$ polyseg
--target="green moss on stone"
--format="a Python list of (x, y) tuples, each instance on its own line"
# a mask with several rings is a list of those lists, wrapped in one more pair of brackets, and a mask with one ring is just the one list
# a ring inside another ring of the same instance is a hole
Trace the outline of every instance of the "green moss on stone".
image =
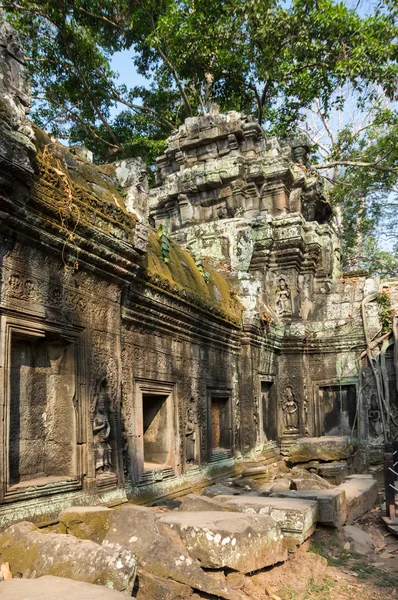
[(151, 231), (149, 235), (147, 253), (144, 259), (144, 269), (146, 278), (152, 283), (200, 307), (207, 312), (236, 324), (241, 324), (242, 306), (237, 300), (227, 281), (220, 274), (207, 264), (203, 263), (205, 270), (211, 275), (208, 283), (198, 268), (192, 255), (185, 249), (171, 242), (169, 262), (165, 263), (162, 259), (161, 249), (158, 236), (155, 231)]
[(113, 510), (108, 510), (103, 507), (94, 507), (93, 510), (85, 509), (78, 510), (74, 509), (64, 511), (60, 516), (60, 521), (66, 528), (67, 533), (71, 533), (76, 537), (80, 539), (87, 539), (95, 542), (101, 544), (109, 528), (109, 520)]

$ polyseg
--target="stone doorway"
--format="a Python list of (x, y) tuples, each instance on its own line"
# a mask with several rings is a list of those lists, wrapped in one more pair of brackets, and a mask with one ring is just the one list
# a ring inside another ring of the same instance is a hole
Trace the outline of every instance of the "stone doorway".
[(172, 445), (173, 428), (168, 409), (167, 395), (143, 394), (143, 423), (144, 457), (144, 470), (151, 470), (170, 466), (170, 448)]
[(262, 380), (260, 384), (261, 388), (260, 390), (259, 413), (259, 439), (260, 445), (271, 440), (277, 440), (278, 436), (277, 423), (277, 406), (273, 381), (266, 381)]
[(319, 405), (321, 417), (321, 435), (352, 435), (357, 430), (356, 407), (356, 385), (328, 385), (319, 387)]
[(232, 431), (232, 416), (231, 397), (224, 394), (211, 393), (209, 401), (209, 411), (208, 424), (209, 428), (208, 437), (208, 444), (209, 458), (225, 457), (226, 454), (231, 455), (233, 446)]
[(134, 447), (130, 448), (131, 477), (135, 483), (148, 483), (154, 476), (157, 480), (162, 477), (162, 471), (167, 478), (179, 474), (181, 462), (179, 458), (179, 443), (177, 405), (174, 384), (143, 380), (136, 380), (135, 384), (134, 407), (135, 421), (133, 425), (135, 433), (134, 438)]

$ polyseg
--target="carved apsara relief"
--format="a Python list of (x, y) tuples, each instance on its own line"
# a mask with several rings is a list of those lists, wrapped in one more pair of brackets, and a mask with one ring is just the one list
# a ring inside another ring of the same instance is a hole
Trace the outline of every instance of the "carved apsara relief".
[(287, 386), (285, 392), (284, 396), (281, 402), (281, 406), (283, 413), (283, 417), (284, 433), (299, 433), (299, 407), (294, 394), (292, 386)]
[(112, 403), (109, 391), (109, 387), (106, 379), (101, 381), (96, 397), (95, 410), (93, 420), (93, 432), (94, 452), (95, 470), (97, 476), (103, 474), (110, 472), (114, 466), (112, 460), (112, 448), (110, 443), (111, 427), (111, 419)]

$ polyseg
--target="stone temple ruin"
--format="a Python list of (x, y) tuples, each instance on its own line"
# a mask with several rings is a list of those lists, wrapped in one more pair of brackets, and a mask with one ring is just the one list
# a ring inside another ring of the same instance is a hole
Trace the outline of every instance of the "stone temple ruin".
[[(241, 474), (259, 479), (267, 466), (285, 455), (294, 463), (305, 464), (333, 483), (351, 488), (345, 477), (381, 460), (385, 440), (398, 435), (398, 410), (394, 336), (383, 336), (378, 299), (388, 293), (392, 307), (398, 304), (398, 282), (379, 282), (360, 272), (342, 273), (339, 246), (325, 182), (309, 165), (306, 139), (268, 139), (253, 120), (237, 112), (188, 119), (169, 139), (165, 155), (157, 159), (156, 186), (149, 191), (144, 163), (136, 158), (95, 167), (85, 149), (62, 146), (27, 120), (30, 93), (18, 34), (5, 22), (0, 23), (0, 259), (1, 368), (0, 525), (3, 529), (19, 521), (48, 524), (72, 506), (101, 505), (108, 508), (126, 501), (145, 504), (198, 491), (220, 478)], [(294, 492), (290, 484), (278, 487), (287, 504), (293, 495), (307, 498), (305, 527), (295, 532), (297, 544), (310, 535), (317, 520), (339, 527), (340, 513), (319, 515), (316, 500), (322, 493), (297, 483)], [(186, 511), (209, 511), (211, 523), (227, 518), (219, 502), (240, 513), (239, 497), (222, 494), (215, 499), (185, 497)], [(284, 559), (286, 548), (281, 544), (273, 547), (271, 560), (242, 566), (221, 555), (207, 564), (199, 545), (190, 552), (211, 569), (223, 564), (247, 572)], [(191, 524), (170, 514), (162, 517), (162, 531), (175, 524), (182, 538)], [(227, 593), (179, 578), (181, 584), (229, 598)], [(264, 498), (256, 498), (248, 513), (264, 512)], [(118, 519), (117, 512), (104, 508), (107, 518)], [(125, 555), (123, 564), (135, 568), (133, 558)], [(140, 518), (154, 526), (145, 509)], [(37, 536), (31, 524), (26, 536)]]

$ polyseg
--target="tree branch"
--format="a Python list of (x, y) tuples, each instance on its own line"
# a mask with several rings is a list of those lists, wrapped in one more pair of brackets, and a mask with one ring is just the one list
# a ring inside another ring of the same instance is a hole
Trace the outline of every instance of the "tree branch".
[(87, 93), (91, 105), (98, 117), (108, 132), (114, 143), (119, 149), (122, 149), (122, 145), (115, 134), (112, 128), (109, 124), (100, 110), (98, 104), (93, 98), (90, 88), (84, 75), (82, 71), (78, 65), (74, 61), (71, 55), (68, 41), (67, 37), (63, 28), (61, 28), (60, 31), (61, 38), (63, 39), (65, 45), (65, 49), (74, 68)]
[(121, 31), (124, 29), (121, 26), (104, 16), (99, 14), (95, 14), (88, 11), (82, 7), (78, 9), (85, 14), (93, 18), (101, 20), (116, 28)]
[[(56, 103), (52, 97), (47, 93), (47, 98), (41, 100), (50, 100), (53, 105), (59, 107), (65, 113), (69, 113), (72, 119), (80, 123), (89, 133), (92, 137), (98, 140), (106, 145), (110, 148), (115, 152), (121, 149), (121, 147), (111, 143), (106, 140), (96, 133), (89, 124), (84, 121), (78, 114), (71, 109), (63, 105)], [(51, 122), (49, 120), (47, 123)]]
[(256, 100), (258, 107), (258, 122), (260, 126), (262, 122), (262, 110), (261, 99), (257, 89), (255, 85), (251, 83), (248, 84), (249, 89), (250, 89), (254, 92)]
[(311, 168), (318, 170), (325, 169), (329, 169), (338, 166), (343, 166), (364, 167), (373, 169), (385, 172), (389, 172), (398, 171), (398, 167), (383, 167), (379, 165), (380, 161), (370, 162), (355, 161), (345, 160), (338, 160), (316, 165), (312, 165)]
[(170, 70), (176, 83), (182, 97), (187, 110), (188, 116), (192, 118), (193, 114), (192, 109), (188, 98), (185, 92), (184, 87), (179, 77), (175, 68), (167, 57), (167, 56), (160, 47), (159, 40), (156, 39), (156, 43), (155, 48), (163, 60)]

